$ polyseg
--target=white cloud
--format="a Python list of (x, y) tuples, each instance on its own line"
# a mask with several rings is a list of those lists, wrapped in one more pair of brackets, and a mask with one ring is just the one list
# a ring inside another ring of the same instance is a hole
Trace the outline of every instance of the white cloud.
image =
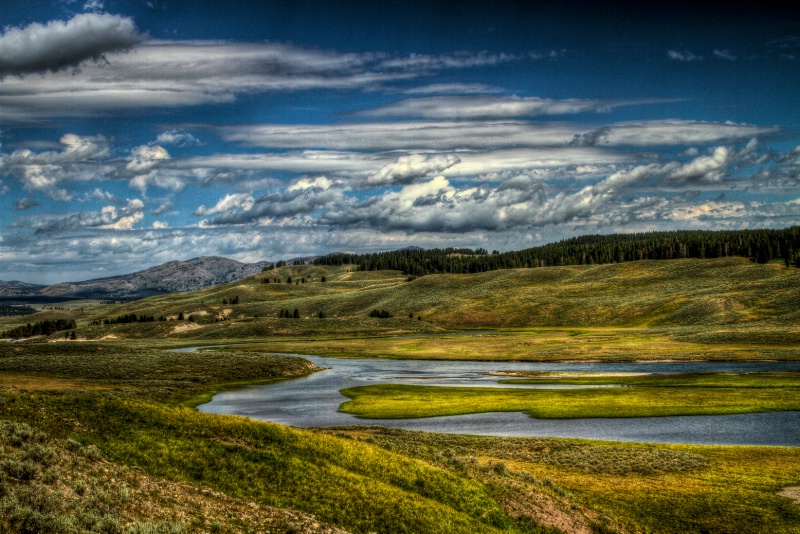
[(669, 218), (676, 221), (685, 222), (690, 222), (705, 218), (709, 218), (714, 220), (735, 218), (744, 219), (749, 215), (749, 211), (744, 203), (740, 202), (727, 202), (710, 201), (700, 204), (675, 207), (668, 214)]
[(44, 25), (33, 23), (23, 28), (7, 27), (0, 37), (0, 76), (50, 72), (77, 67), (86, 61), (102, 61), (106, 54), (129, 49), (143, 40), (131, 18), (107, 14), (86, 13), (77, 15), (68, 21), (51, 21)]
[(84, 11), (90, 11), (97, 12), (101, 11), (105, 8), (103, 0), (87, 0), (83, 7)]
[(152, 211), (152, 214), (158, 216), (165, 214), (172, 214), (177, 213), (174, 206), (172, 202), (162, 202), (156, 209)]
[(229, 194), (219, 200), (215, 206), (208, 208), (204, 205), (199, 206), (194, 212), (194, 216), (208, 216), (226, 213), (233, 211), (241, 212), (250, 210), (254, 203), (254, 199), (252, 195), (248, 194)]
[(608, 143), (612, 146), (624, 145), (633, 146), (683, 145), (709, 144), (724, 141), (732, 141), (773, 134), (780, 132), (781, 128), (727, 122), (725, 123), (698, 121), (670, 120), (662, 121), (632, 122), (618, 123), (610, 126), (607, 137)]
[(22, 198), (14, 203), (15, 209), (20, 211), (29, 209), (33, 207), (40, 206), (40, 202), (39, 202), (34, 199)]
[(332, 150), (442, 150), (503, 148), (510, 147), (548, 147), (554, 150), (566, 148), (567, 144), (584, 145), (607, 144), (611, 146), (648, 146), (715, 143), (724, 140), (736, 140), (777, 133), (781, 128), (750, 125), (678, 120), (626, 122), (590, 129), (579, 124), (547, 123), (534, 123), (516, 120), (494, 121), (413, 121), (379, 122), (333, 125), (291, 125), (269, 124), (221, 127), (219, 131), (225, 140), (270, 148), (304, 148), (310, 146)]
[(368, 176), (366, 181), (366, 185), (405, 184), (410, 183), (416, 179), (432, 174), (439, 173), (461, 161), (459, 157), (453, 154), (440, 154), (436, 155), (422, 154), (413, 154), (408, 156), (402, 156), (395, 161), (383, 167), (379, 171)]
[(738, 59), (737, 57), (732, 54), (727, 50), (721, 50), (715, 49), (713, 52), (714, 56), (718, 58), (730, 61), (734, 61)]
[(334, 183), (325, 176), (319, 176), (317, 177), (304, 177), (298, 180), (287, 188), (288, 192), (299, 190), (304, 190), (312, 188), (316, 188), (324, 191), (329, 189)]
[(144, 196), (149, 186), (154, 186), (169, 189), (176, 192), (182, 190), (186, 185), (186, 178), (160, 169), (163, 163), (171, 159), (170, 154), (161, 145), (140, 145), (133, 149), (124, 170), (123, 175), (132, 176), (129, 182), (129, 187), (139, 190)]
[(715, 148), (712, 154), (705, 156), (701, 156), (677, 168), (669, 173), (669, 178), (678, 181), (693, 181), (720, 182), (731, 157), (731, 152), (729, 148), (721, 146)]
[(153, 229), (164, 229), (169, 228), (169, 223), (167, 222), (157, 221), (153, 221), (152, 226)]
[(111, 219), (108, 223), (97, 226), (103, 229), (126, 230), (132, 229), (133, 225), (143, 219), (144, 215), (142, 211), (144, 205), (139, 199), (130, 200), (127, 207), (118, 210), (115, 206), (104, 207), (101, 211), (101, 219)]
[(82, 228), (93, 228), (119, 230), (130, 230), (135, 223), (143, 219), (144, 203), (138, 199), (130, 199), (125, 206), (119, 207), (111, 205), (103, 207), (100, 212), (81, 212), (64, 215), (45, 215), (19, 218), (11, 224), (11, 227), (20, 228), (35, 228), (37, 233), (58, 231), (62, 232)]
[(0, 157), (0, 173), (8, 173), (16, 178), (28, 192), (41, 192), (54, 200), (65, 201), (72, 200), (72, 195), (65, 189), (58, 186), (63, 182), (95, 179), (109, 170), (99, 165), (101, 160), (109, 155), (108, 144), (104, 136), (80, 136), (73, 134), (64, 134), (59, 141), (64, 148), (60, 151), (34, 152), (28, 149), (19, 149), (8, 155)]
[[(80, 116), (133, 108), (155, 108), (233, 102), (239, 95), (278, 91), (291, 91), (315, 89), (369, 89), (393, 82), (415, 79), (435, 69), (477, 66), (508, 60), (508, 56), (477, 53), (456, 54), (450, 61), (447, 56), (409, 61), (407, 57), (388, 66), (392, 59), (385, 54), (365, 53), (339, 53), (276, 43), (229, 43), (209, 41), (163, 41), (149, 40), (136, 47), (134, 53), (108, 54), (108, 65), (83, 64), (79, 77), (63, 72), (50, 73), (40, 78), (30, 77), (23, 80), (8, 77), (0, 87), (0, 104), (7, 120), (30, 120), (43, 116)], [(101, 15), (85, 14), (84, 18)]]
[(86, 202), (91, 201), (97, 199), (106, 202), (111, 202), (120, 203), (119, 199), (114, 195), (109, 192), (102, 190), (96, 187), (93, 191), (89, 192), (85, 192), (78, 200), (80, 202)]
[(403, 57), (388, 58), (380, 62), (379, 66), (384, 69), (415, 70), (437, 70), (453, 68), (481, 67), (521, 60), (521, 56), (503, 53), (495, 54), (484, 51), (476, 53), (463, 51), (450, 54), (437, 55), (413, 54)]
[(668, 57), (673, 60), (687, 62), (700, 61), (704, 58), (689, 51), (682, 51), (670, 50), (666, 53)]
[(363, 112), (365, 115), (377, 117), (417, 117), (431, 119), (464, 120), (483, 118), (508, 118), (528, 116), (540, 116), (563, 115), (591, 112), (607, 112), (616, 107), (671, 102), (675, 100), (655, 99), (623, 100), (582, 99), (571, 99), (559, 100), (539, 97), (499, 96), (440, 96), (402, 100), (398, 102)]
[(158, 136), (153, 144), (167, 145), (186, 146), (195, 145), (199, 144), (199, 140), (189, 133), (181, 130), (177, 130), (173, 129), (162, 133)]
[(402, 91), (407, 94), (482, 94), (503, 92), (502, 89), (485, 84), (475, 83), (441, 83), (437, 84), (432, 84), (424, 86), (412, 88)]
[(158, 145), (143, 145), (133, 149), (129, 161), (126, 166), (126, 170), (136, 174), (148, 172), (158, 165), (160, 160), (166, 160), (170, 159), (169, 153), (162, 147)]

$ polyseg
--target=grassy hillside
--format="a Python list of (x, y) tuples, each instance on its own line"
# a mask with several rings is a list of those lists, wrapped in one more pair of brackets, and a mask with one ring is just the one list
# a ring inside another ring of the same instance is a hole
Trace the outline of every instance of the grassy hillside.
[[(419, 533), (460, 532), (551, 533), (531, 518), (517, 518), (499, 501), (495, 490), (474, 479), (457, 475), (415, 458), (387, 452), (369, 444), (243, 418), (203, 414), (179, 405), (197, 395), (248, 377), (249, 381), (289, 377), (314, 369), (302, 360), (265, 354), (207, 351), (185, 354), (113, 344), (75, 344), (30, 343), (0, 345), (0, 412), (10, 423), (0, 421), (0, 525), (13, 532), (262, 532), (266, 523), (279, 532), (322, 532), (321, 521), (355, 532)], [(138, 527), (151, 507), (151, 517), (169, 521)], [(580, 516), (581, 508), (576, 502), (573, 515)]]
[[(209, 339), (257, 338), (262, 336), (329, 335), (429, 332), (439, 329), (546, 326), (664, 328), (699, 326), (740, 331), (747, 328), (784, 330), (800, 323), (800, 270), (775, 263), (758, 265), (740, 257), (708, 260), (641, 261), (621, 264), (502, 270), (470, 275), (431, 275), (411, 280), (396, 271), (351, 272), (349, 267), (287, 266), (236, 282), (194, 292), (154, 297), (123, 305), (90, 307), (77, 312), (80, 337), (99, 338), (104, 336)], [(106, 326), (88, 324), (130, 313), (171, 320)], [(24, 318), (3, 318), (0, 328), (37, 321), (41, 313)], [(369, 318), (370, 310), (386, 310), (395, 317), (389, 319)], [(299, 311), (300, 319), (279, 319), (282, 310)], [(46, 312), (47, 316), (62, 316), (63, 312)], [(267, 277), (272, 283), (261, 283)]]

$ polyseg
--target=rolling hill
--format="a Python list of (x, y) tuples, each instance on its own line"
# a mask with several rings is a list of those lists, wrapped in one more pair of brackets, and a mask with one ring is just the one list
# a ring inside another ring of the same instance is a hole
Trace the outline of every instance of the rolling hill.
[[(415, 279), (394, 271), (354, 271), (351, 266), (290, 265), (232, 282), (192, 292), (156, 296), (127, 304), (87, 309), (78, 322), (81, 330), (89, 339), (113, 333), (121, 337), (255, 338), (274, 335), (338, 334), (372, 332), (426, 332), (443, 329), (554, 327), (604, 327), (665, 328), (721, 326), (728, 328), (774, 327), (781, 329), (791, 328), (800, 322), (800, 269), (778, 263), (758, 264), (742, 258), (718, 258), (629, 262), (620, 264), (497, 270), (485, 273), (430, 275)], [(126, 313), (168, 320), (144, 323), (81, 326), (83, 322), (111, 320)], [(372, 310), (383, 310), (394, 316), (385, 320), (368, 316)], [(299, 319), (282, 319), (282, 312), (298, 309)]]

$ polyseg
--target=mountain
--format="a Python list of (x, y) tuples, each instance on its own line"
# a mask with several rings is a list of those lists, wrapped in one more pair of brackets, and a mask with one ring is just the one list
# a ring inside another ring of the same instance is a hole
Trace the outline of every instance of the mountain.
[(0, 280), (0, 296), (19, 296), (23, 295), (34, 294), (47, 286), (33, 284), (17, 281), (4, 281)]
[(199, 290), (207, 287), (237, 280), (260, 272), (269, 262), (244, 263), (221, 257), (212, 256), (195, 258), (187, 261), (173, 261), (141, 271), (130, 274), (78, 282), (61, 283), (47, 286), (40, 286), (18, 282), (0, 282), (0, 295), (7, 296), (45, 297), (106, 298), (138, 298), (161, 294)]

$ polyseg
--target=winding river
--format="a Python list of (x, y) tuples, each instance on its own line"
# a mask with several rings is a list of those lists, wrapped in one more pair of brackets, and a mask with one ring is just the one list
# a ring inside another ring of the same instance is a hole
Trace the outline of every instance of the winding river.
[[(623, 373), (760, 372), (800, 371), (800, 362), (695, 362), (673, 363), (560, 363), (449, 361), (365, 359), (339, 359), (297, 354), (317, 365), (328, 369), (300, 378), (267, 385), (251, 386), (218, 394), (209, 402), (198, 407), (199, 411), (218, 414), (232, 414), (299, 427), (324, 427), (344, 425), (377, 425), (413, 430), (450, 433), (509, 436), (561, 437), (643, 442), (741, 445), (769, 445), (800, 446), (800, 412), (779, 412), (733, 415), (636, 418), (537, 419), (515, 411), (413, 419), (362, 419), (337, 411), (340, 404), (348, 399), (338, 392), (343, 388), (376, 383), (419, 384), (451, 386), (515, 387), (497, 383), (499, 377), (486, 374), (502, 370)], [(567, 386), (521, 386), (516, 387), (571, 387)]]

